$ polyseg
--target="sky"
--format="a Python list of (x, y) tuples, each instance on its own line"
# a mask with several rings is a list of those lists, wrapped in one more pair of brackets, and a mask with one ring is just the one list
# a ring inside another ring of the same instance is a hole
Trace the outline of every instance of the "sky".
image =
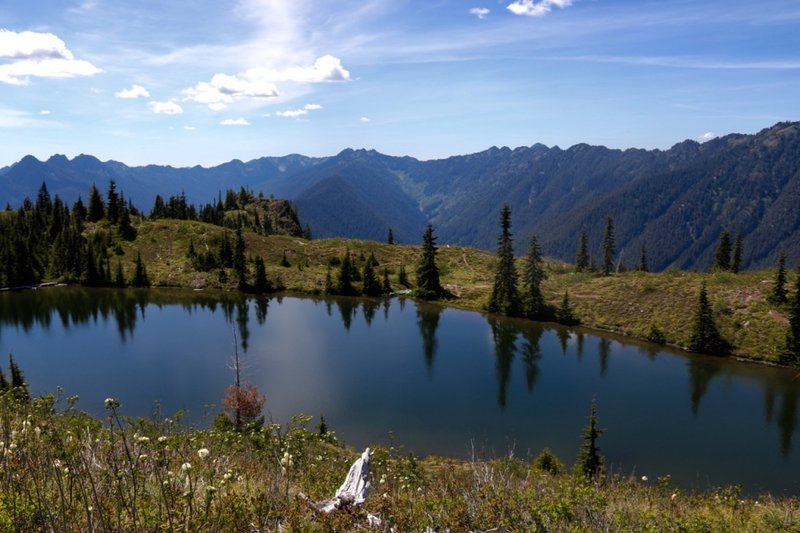
[(796, 0), (379, 0), (353, 1), (331, 0), (136, 0), (39, 0), (0, 4), (0, 168), (31, 154), (42, 160), (58, 153), (72, 157), (84, 153), (133, 165), (213, 166), (227, 161), (298, 153), (311, 156), (332, 156), (346, 148), (375, 149), (386, 154), (431, 159), (481, 151), (493, 146), (600, 144), (615, 148), (667, 148), (688, 138), (701, 142), (726, 133), (754, 133), (779, 121), (800, 119), (800, 3)]

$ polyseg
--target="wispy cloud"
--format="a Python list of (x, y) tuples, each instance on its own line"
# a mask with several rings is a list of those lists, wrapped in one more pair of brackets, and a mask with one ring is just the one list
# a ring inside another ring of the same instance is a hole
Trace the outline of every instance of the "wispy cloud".
[(579, 61), (597, 63), (610, 63), (632, 65), (669, 67), (678, 68), (721, 70), (795, 70), (800, 69), (800, 60), (769, 60), (765, 61), (751, 60), (742, 61), (730, 60), (722, 60), (704, 57), (682, 56), (630, 56), (608, 55), (583, 55), (581, 56), (559, 56), (543, 58), (549, 60)]
[(220, 122), (220, 125), (225, 126), (249, 126), (251, 123), (244, 118), (238, 118), (234, 119), (230, 118), (229, 119), (225, 119)]
[(45, 109), (38, 112), (40, 113), (38, 114), (43, 115), (49, 115), (51, 114), (50, 110)]
[(370, 121), (369, 117), (363, 116), (359, 118), (359, 122), (364, 123), (369, 123)]
[(152, 101), (148, 103), (148, 105), (154, 113), (159, 114), (175, 115), (183, 113), (183, 109), (178, 103), (173, 100), (168, 101)]
[(124, 89), (119, 91), (115, 93), (115, 97), (123, 99), (136, 99), (141, 97), (146, 98), (150, 96), (149, 91), (142, 86), (135, 83), (130, 89)]
[(717, 133), (709, 131), (697, 137), (697, 140), (702, 143), (709, 141), (718, 137), (720, 136)]
[(517, 0), (506, 6), (506, 9), (516, 15), (525, 16), (537, 17), (545, 15), (550, 12), (553, 6), (564, 8), (572, 5), (573, 0), (542, 0), (538, 1), (532, 0)]
[[(12, 109), (0, 107), (0, 128), (38, 127), (48, 127), (59, 126), (59, 123), (43, 119), (32, 117), (29, 113)], [(40, 115), (44, 114), (40, 112)]]
[(491, 11), (487, 8), (479, 7), (474, 7), (469, 10), (469, 14), (475, 15), (479, 19), (483, 19), (487, 18)]
[(86, 60), (77, 60), (62, 39), (51, 33), (44, 33), (28, 31), (18, 33), (10, 30), (0, 30), (0, 58), (11, 61), (0, 65), (0, 82), (15, 85), (27, 85), (31, 77), (54, 78), (68, 78), (94, 75), (102, 71)]
[(312, 103), (303, 106), (303, 108), (276, 112), (274, 115), (287, 118), (297, 118), (303, 116), (308, 115), (309, 111), (318, 110), (323, 108), (321, 105)]

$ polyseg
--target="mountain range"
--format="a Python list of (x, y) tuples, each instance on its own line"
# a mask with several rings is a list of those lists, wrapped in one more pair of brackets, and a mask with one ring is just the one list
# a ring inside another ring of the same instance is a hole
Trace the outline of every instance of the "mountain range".
[(540, 144), (512, 149), (494, 147), (479, 153), (426, 161), (382, 154), (372, 150), (345, 150), (333, 157), (313, 158), (295, 154), (279, 157), (266, 157), (246, 162), (236, 160), (214, 167), (129, 166), (83, 154), (72, 159), (57, 154), (42, 162), (30, 155), (0, 170), (0, 202), (18, 205), (26, 197), (34, 198), (43, 180), (51, 193), (71, 202), (81, 195), (85, 198), (92, 182), (102, 191), (113, 178), (118, 189), (147, 213), (157, 193), (166, 196), (184, 192), (188, 200), (198, 204), (214, 201), (223, 190), (244, 187), (294, 201), (303, 224), (309, 224), (315, 237), (337, 236), (384, 240), (390, 226), (397, 242), (418, 242), (428, 221), (434, 224), (439, 243), (466, 245), (492, 250), (499, 230), (499, 209), (504, 202), (510, 206), (517, 253), (524, 253), (531, 234), (535, 233), (546, 255), (573, 261), (583, 226), (588, 232), (590, 253), (598, 257), (607, 216), (612, 214), (616, 232), (616, 247), (620, 260), (631, 267), (638, 261), (641, 245), (646, 247), (649, 266), (657, 271), (668, 268), (708, 269), (722, 230), (742, 233), (744, 245), (743, 266), (747, 268), (775, 266), (780, 251), (785, 252), (789, 266), (800, 260), (800, 122), (782, 122), (751, 135), (731, 134), (702, 143), (686, 140), (667, 150), (617, 149), (579, 144), (565, 150)]

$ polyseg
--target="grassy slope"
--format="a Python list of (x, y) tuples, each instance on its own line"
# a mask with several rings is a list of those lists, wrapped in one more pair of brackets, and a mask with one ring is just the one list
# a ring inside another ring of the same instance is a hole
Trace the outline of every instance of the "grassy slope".
[(672, 488), (667, 481), (615, 477), (597, 483), (566, 473), (549, 473), (515, 458), (467, 462), (431, 457), (419, 461), (393, 448), (375, 447), (370, 469), (371, 489), (363, 508), (321, 515), (310, 509), (297, 495), (302, 492), (315, 501), (332, 497), (359, 452), (345, 448), (335, 436), (306, 429), (309, 419), (298, 418), (284, 426), (273, 424), (245, 434), (222, 428), (202, 431), (188, 429), (173, 420), (129, 421), (113, 407), (105, 423), (88, 417), (65, 405), (38, 399), (33, 405), (15, 402), (10, 392), (0, 396), (0, 531), (157, 531), (348, 531), (366, 529), (367, 512), (380, 516), (384, 524), (375, 531), (423, 531), (430, 527), (442, 531), (797, 531), (800, 527), (800, 501), (793, 497), (741, 497), (735, 487), (694, 494)]
[[(654, 324), (663, 332), (669, 344), (685, 348), (691, 333), (693, 317), (701, 284), (706, 283), (718, 326), (723, 336), (735, 345), (734, 354), (743, 358), (775, 362), (783, 346), (787, 328), (787, 309), (767, 302), (775, 274), (769, 271), (747, 272), (739, 274), (669, 271), (661, 273), (630, 272), (609, 277), (574, 273), (568, 265), (552, 261), (548, 269), (549, 277), (544, 285), (545, 297), (554, 304), (559, 304), (565, 290), (569, 291), (571, 305), (585, 326), (612, 331), (639, 338), (645, 338)], [(397, 289), (397, 274), (402, 264), (413, 284), (415, 266), (420, 253), (419, 246), (389, 245), (375, 242), (338, 239), (307, 240), (284, 236), (262, 236), (246, 232), (247, 254), (264, 256), (270, 280), (279, 278), (289, 291), (311, 292), (322, 291), (329, 259), (342, 256), (348, 248), (356, 258), (374, 253), (379, 262), (378, 273), (387, 267), (393, 286)], [(153, 285), (201, 288), (233, 288), (233, 280), (226, 285), (219, 284), (217, 272), (194, 272), (185, 257), (190, 237), (199, 253), (206, 246), (214, 249), (223, 229), (197, 222), (160, 220), (140, 223), (137, 241), (122, 244), (126, 252), (120, 259), (127, 273), (132, 271), (136, 251), (140, 250)], [(441, 245), (437, 260), (444, 285), (457, 297), (447, 304), (468, 309), (482, 310), (492, 286), (494, 254), (473, 249)], [(278, 265), (285, 250), (291, 266), (287, 268)], [(793, 286), (796, 274), (790, 273), (788, 286)], [(519, 260), (520, 272), (524, 261)]]

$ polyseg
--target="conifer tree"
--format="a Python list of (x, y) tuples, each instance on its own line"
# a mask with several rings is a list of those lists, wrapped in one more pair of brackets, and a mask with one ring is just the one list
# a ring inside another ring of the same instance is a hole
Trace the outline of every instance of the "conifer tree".
[(141, 258), (140, 252), (137, 252), (137, 256), (135, 262), (134, 274), (130, 282), (130, 286), (138, 288), (145, 288), (150, 286), (150, 282), (147, 275), (146, 268)]
[(583, 272), (589, 270), (590, 262), (588, 251), (588, 234), (585, 226), (583, 226), (580, 234), (578, 250), (576, 256), (576, 268), (578, 272)]
[(786, 354), (784, 358), (786, 363), (795, 365), (800, 365), (800, 263), (797, 269), (794, 296), (790, 302), (789, 319), (789, 330), (786, 341)]
[(121, 213), (118, 219), (118, 227), (117, 229), (118, 233), (123, 240), (130, 241), (134, 240), (136, 237), (136, 231), (131, 222), (130, 213), (127, 206), (123, 206), (121, 209)]
[(639, 264), (638, 262), (636, 270), (643, 272), (649, 272), (646, 253), (646, 249), (644, 244), (641, 245)]
[(334, 294), (335, 290), (333, 284), (330, 265), (328, 265), (324, 282), (324, 292), (327, 294)]
[(357, 292), (352, 284), (354, 279), (355, 266), (353, 264), (349, 250), (347, 250), (343, 259), (341, 262), (335, 290), (336, 294), (343, 295), (355, 295)]
[(0, 368), (0, 393), (1, 393), (9, 389), (10, 385), (7, 380), (4, 373), (3, 372), (2, 368)]
[(520, 314), (520, 299), (517, 289), (517, 275), (514, 261), (512, 235), (510, 231), (511, 222), (510, 217), (510, 207), (505, 203), (501, 209), (500, 219), (501, 227), (501, 233), (498, 239), (497, 255), (498, 263), (491, 295), (487, 307), (490, 312), (501, 313), (511, 316), (516, 316)]
[(597, 480), (602, 472), (604, 460), (600, 453), (597, 441), (605, 430), (598, 427), (596, 401), (593, 397), (591, 405), (591, 409), (589, 419), (589, 424), (585, 426), (582, 433), (583, 441), (575, 467), (577, 472), (589, 480)]
[(118, 288), (124, 288), (126, 285), (122, 265), (119, 260), (116, 267), (114, 281), (114, 285)]
[(541, 286), (547, 276), (544, 270), (540, 246), (538, 244), (535, 234), (533, 234), (530, 241), (523, 273), (523, 279), (524, 293), (523, 297), (525, 314), (528, 318), (536, 320), (542, 320), (547, 318), (547, 307), (542, 293)]
[(121, 206), (120, 205), (120, 198), (116, 191), (116, 185), (113, 179), (109, 181), (107, 196), (106, 219), (112, 224), (116, 224), (119, 219)]
[(604, 276), (610, 275), (614, 269), (613, 260), (615, 252), (615, 237), (613, 220), (610, 214), (607, 217), (607, 223), (605, 228), (603, 246), (603, 261), (602, 272)]
[(417, 281), (417, 286), (416, 295), (421, 298), (429, 300), (438, 298), (444, 295), (445, 292), (440, 283), (439, 272), (436, 262), (436, 254), (437, 248), (435, 244), (436, 239), (433, 235), (433, 226), (429, 223), (426, 228), (423, 237), (422, 255), (416, 271)]
[(77, 200), (73, 205), (72, 211), (72, 215), (76, 222), (80, 224), (86, 220), (87, 216), (87, 210), (83, 203), (81, 195), (79, 195)]
[(363, 294), (370, 296), (377, 296), (381, 294), (382, 290), (381, 286), (375, 273), (374, 267), (373, 265), (376, 261), (373, 254), (370, 254), (369, 258), (365, 262), (362, 273), (363, 289)]
[(788, 293), (786, 287), (786, 274), (785, 261), (786, 259), (785, 254), (782, 250), (779, 255), (778, 268), (772, 290), (772, 293), (770, 297), (770, 301), (776, 304), (785, 304), (788, 300)]
[(405, 268), (405, 266), (401, 264), (398, 274), (398, 283), (402, 286), (408, 288), (410, 287), (410, 285)]
[(221, 240), (220, 245), (219, 255), (220, 263), (225, 267), (229, 267), (229, 268), (233, 266), (233, 248), (230, 242), (227, 231), (225, 231)]
[(50, 213), (52, 206), (51, 199), (45, 182), (43, 181), (38, 191), (37, 196), (37, 200), (35, 206), (36, 211), (39, 212), (43, 215), (47, 215)]
[(720, 240), (715, 253), (715, 257), (713, 269), (723, 271), (730, 270), (731, 262), (730, 263), (731, 255), (730, 233), (725, 229), (720, 236)]
[(257, 294), (262, 294), (270, 291), (270, 285), (266, 273), (265, 263), (262, 257), (260, 255), (255, 257), (255, 280), (253, 289)]
[(730, 269), (732, 273), (736, 274), (740, 272), (743, 250), (743, 241), (741, 229), (739, 229), (735, 238)]
[(243, 290), (247, 285), (246, 274), (245, 251), (245, 244), (242, 233), (241, 227), (237, 227), (235, 235), (235, 240), (233, 254), (233, 262), (232, 266), (237, 276), (237, 283), (240, 290)]
[(575, 317), (570, 304), (568, 292), (566, 289), (560, 306), (556, 311), (556, 321), (565, 325), (575, 325), (579, 323), (579, 320)]
[(288, 259), (285, 248), (283, 251), (281, 260), (279, 264), (282, 268), (283, 267), (287, 268), (291, 266), (288, 260)]
[(388, 228), (387, 240), (387, 244), (391, 245), (395, 244), (393, 233), (393, 231), (391, 227)]
[(689, 349), (694, 352), (718, 355), (724, 355), (729, 353), (731, 346), (726, 340), (721, 337), (713, 318), (713, 310), (708, 297), (705, 283), (703, 283), (698, 298), (698, 306), (695, 315), (693, 331), (689, 341)]
[(388, 269), (384, 267), (383, 271), (382, 286), (382, 290), (383, 294), (390, 294), (392, 291), (392, 289), (389, 277)]
[(92, 183), (89, 194), (87, 216), (87, 220), (90, 222), (96, 222), (100, 220), (104, 217), (104, 204), (100, 194), (95, 185)]

